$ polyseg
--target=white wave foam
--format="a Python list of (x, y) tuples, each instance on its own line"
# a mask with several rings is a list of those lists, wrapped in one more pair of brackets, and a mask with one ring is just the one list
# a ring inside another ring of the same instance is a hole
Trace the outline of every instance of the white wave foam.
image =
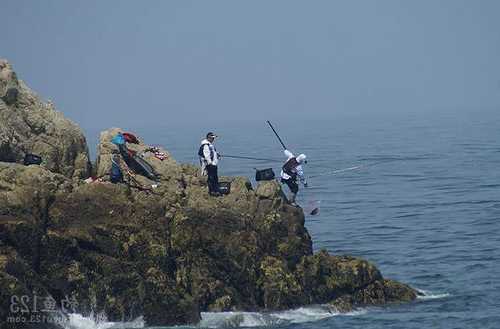
[(356, 316), (363, 315), (367, 313), (367, 310), (365, 309), (358, 309), (347, 313), (343, 313), (340, 315), (349, 316)]
[[(317, 321), (342, 314), (334, 311), (329, 306), (316, 305), (318, 306), (303, 307), (296, 309), (277, 312), (266, 313), (250, 312), (201, 312), (201, 321), (198, 326), (206, 328), (229, 328), (246, 327), (273, 326), (294, 323), (301, 323)], [(367, 311), (361, 310), (349, 312), (341, 315), (351, 315), (351, 316), (363, 314)]]
[(271, 321), (259, 313), (255, 312), (201, 312), (201, 320), (198, 327), (209, 328), (226, 328), (247, 327), (265, 326), (270, 324)]
[(130, 322), (108, 322), (106, 316), (102, 314), (96, 316), (92, 315), (88, 317), (84, 317), (83, 315), (79, 314), (69, 314), (68, 319), (64, 326), (65, 329), (109, 329), (132, 328), (144, 328), (144, 321), (142, 317), (140, 317)]
[(432, 293), (432, 292), (420, 289), (415, 289), (423, 295), (421, 295), (417, 296), (417, 299), (424, 300), (440, 299), (445, 298), (450, 296), (450, 294), (448, 293), (439, 293), (441, 294)]
[[(208, 328), (227, 328), (250, 327), (275, 326), (294, 323), (298, 323), (313, 322), (340, 315), (356, 316), (357, 315), (365, 314), (366, 310), (361, 309), (346, 313), (339, 313), (335, 311), (327, 305), (316, 305), (296, 309), (269, 313), (249, 312), (201, 312), (201, 322), (195, 327)], [(112, 322), (108, 321), (105, 315), (100, 314), (96, 316), (92, 314), (86, 318), (80, 314), (68, 314), (68, 320), (64, 324), (64, 329), (104, 329), (137, 328), (144, 328), (145, 324), (142, 316), (131, 322)]]

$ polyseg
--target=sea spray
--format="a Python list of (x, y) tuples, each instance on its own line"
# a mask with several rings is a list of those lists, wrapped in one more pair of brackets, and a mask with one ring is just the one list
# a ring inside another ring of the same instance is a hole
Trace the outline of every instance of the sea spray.
[(249, 327), (272, 326), (281, 326), (281, 325), (313, 322), (341, 315), (357, 315), (364, 314), (365, 310), (358, 310), (347, 313), (341, 313), (334, 311), (329, 305), (317, 305), (308, 307), (301, 307), (296, 309), (276, 312), (265, 313), (255, 312), (201, 312), (202, 319), (198, 327), (211, 328), (222, 328)]
[(452, 295), (448, 293), (435, 293), (417, 288), (416, 290), (420, 293), (422, 294), (416, 297), (418, 298), (416, 299), (423, 300), (440, 299), (448, 297)]
[(101, 329), (140, 328), (144, 328), (145, 323), (142, 316), (132, 321), (128, 322), (113, 322), (107, 321), (107, 318), (104, 313), (100, 313), (96, 315), (92, 314), (88, 316), (84, 316), (80, 314), (73, 313), (68, 315), (68, 319), (64, 326), (65, 329)]

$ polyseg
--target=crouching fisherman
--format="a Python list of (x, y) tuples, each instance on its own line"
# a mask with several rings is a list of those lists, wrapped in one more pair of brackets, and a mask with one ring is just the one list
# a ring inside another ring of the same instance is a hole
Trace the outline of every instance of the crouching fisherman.
[(217, 152), (214, 143), (216, 137), (217, 137), (214, 133), (210, 132), (206, 135), (206, 139), (202, 140), (200, 148), (198, 153), (200, 160), (201, 169), (202, 175), (206, 175), (208, 176), (207, 180), (209, 192), (210, 195), (215, 196), (221, 196), (219, 189), (218, 172), (218, 163), (220, 156)]
[(287, 160), (282, 168), (281, 175), (281, 182), (289, 187), (291, 194), (289, 198), (289, 201), (292, 205), (297, 206), (296, 202), (295, 204), (297, 194), (299, 189), (299, 185), (297, 179), (298, 178), (303, 185), (307, 188), (307, 182), (305, 178), (303, 169), (301, 165), (307, 163), (305, 154), (301, 154), (296, 157), (288, 150), (284, 151)]

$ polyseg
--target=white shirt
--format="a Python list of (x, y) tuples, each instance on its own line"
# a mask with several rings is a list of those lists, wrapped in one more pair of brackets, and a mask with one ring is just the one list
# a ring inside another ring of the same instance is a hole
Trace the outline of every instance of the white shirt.
[[(298, 165), (295, 169), (294, 171), (296, 171), (297, 175), (299, 178), (302, 184), (306, 184), (306, 180), (304, 174), (303, 168), (302, 165)], [(292, 152), (291, 152), (288, 150), (284, 150), (284, 153), (287, 158), (287, 161), (295, 157)], [(286, 173), (282, 170), (280, 175), (281, 177), (282, 178), (286, 180), (291, 178), (291, 176)]]
[(211, 142), (206, 139), (205, 139), (201, 141), (201, 145), (203, 145), (203, 157), (200, 157), (201, 162), (205, 164), (206, 165), (212, 165), (217, 166), (219, 158), (218, 152), (217, 154), (215, 147)]

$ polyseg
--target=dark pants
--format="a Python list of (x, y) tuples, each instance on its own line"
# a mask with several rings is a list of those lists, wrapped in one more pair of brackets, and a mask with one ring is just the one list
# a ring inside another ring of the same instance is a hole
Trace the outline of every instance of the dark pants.
[(299, 189), (299, 187), (296, 179), (291, 178), (289, 179), (283, 179), (282, 177), (281, 182), (287, 185), (290, 189), (292, 193), (297, 194)]
[(207, 165), (206, 168), (208, 177), (207, 184), (208, 182), (209, 193), (215, 193), (219, 192), (218, 168), (217, 166), (211, 165)]

